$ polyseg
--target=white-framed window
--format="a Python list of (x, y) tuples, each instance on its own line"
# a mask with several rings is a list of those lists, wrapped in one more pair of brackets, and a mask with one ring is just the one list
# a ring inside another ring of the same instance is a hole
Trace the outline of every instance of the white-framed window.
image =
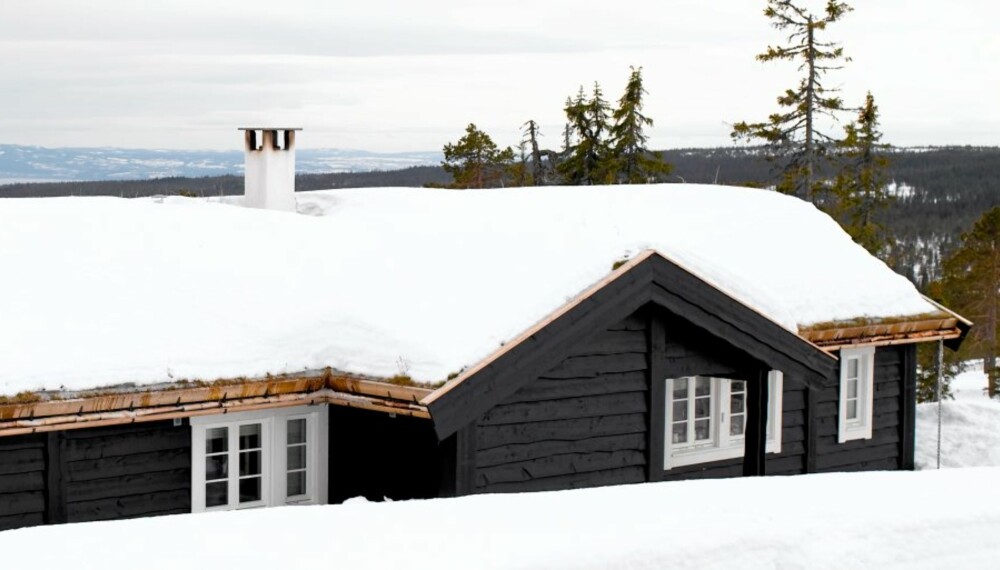
[(195, 417), (191, 418), (192, 436), (192, 512), (250, 508), (291, 504), (325, 504), (327, 494), (327, 446), (328, 414), (326, 406), (303, 406)]
[[(666, 427), (664, 469), (740, 457), (744, 454), (746, 424), (748, 420), (746, 382), (713, 377), (693, 376), (666, 380)], [(768, 376), (769, 387), (766, 453), (781, 453), (781, 420), (783, 377), (781, 371), (771, 371)]]
[(871, 439), (873, 426), (874, 368), (875, 347), (845, 348), (841, 349), (838, 436), (838, 443), (860, 439)]

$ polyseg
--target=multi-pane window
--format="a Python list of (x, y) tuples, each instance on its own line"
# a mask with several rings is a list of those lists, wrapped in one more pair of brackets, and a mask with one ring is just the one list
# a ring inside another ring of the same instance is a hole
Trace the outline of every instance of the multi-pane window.
[[(665, 468), (738, 457), (743, 455), (744, 437), (748, 420), (746, 382), (719, 378), (695, 376), (667, 380), (667, 436), (665, 444)], [(780, 372), (772, 371), (769, 376), (769, 400), (767, 424), (767, 452), (780, 452), (780, 420), (782, 377)]]
[(841, 348), (840, 393), (840, 403), (838, 435), (838, 442), (842, 443), (857, 439), (868, 439), (872, 438), (873, 420), (874, 361), (875, 347)]
[(307, 470), (308, 456), (307, 451), (308, 435), (306, 419), (301, 418), (287, 420), (286, 455), (286, 493), (289, 498), (307, 494)]
[(327, 407), (299, 407), (192, 418), (192, 507), (193, 511), (234, 509), (285, 504), (308, 504), (325, 502), (325, 457)]

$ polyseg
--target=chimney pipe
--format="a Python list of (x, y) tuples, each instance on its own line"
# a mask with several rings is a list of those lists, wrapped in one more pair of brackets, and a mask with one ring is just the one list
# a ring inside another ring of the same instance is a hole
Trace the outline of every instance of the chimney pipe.
[(302, 128), (276, 128), (245, 127), (238, 129), (244, 132), (245, 164), (245, 206), (257, 208), (296, 212), (295, 189), (295, 144), (296, 132)]

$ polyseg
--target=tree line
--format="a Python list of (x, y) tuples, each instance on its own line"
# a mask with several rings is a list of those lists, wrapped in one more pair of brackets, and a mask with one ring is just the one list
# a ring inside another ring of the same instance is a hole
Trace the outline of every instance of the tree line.
[(467, 126), (464, 135), (455, 142), (444, 145), (442, 168), (453, 176), (449, 188), (470, 189), (509, 186), (628, 184), (642, 184), (663, 181), (673, 168), (664, 160), (661, 152), (651, 151), (647, 148), (648, 138), (644, 129), (653, 126), (653, 120), (643, 113), (643, 100), (647, 92), (643, 86), (642, 69), (632, 67), (623, 93), (614, 109), (608, 102), (599, 83), (595, 82), (589, 93), (581, 86), (575, 96), (566, 98), (564, 109), (566, 121), (562, 135), (563, 143), (560, 150), (543, 149), (540, 144), (540, 130), (538, 124), (530, 119), (522, 125), (523, 137), (518, 146), (518, 158), (511, 147), (500, 149), (489, 135), (472, 123)]

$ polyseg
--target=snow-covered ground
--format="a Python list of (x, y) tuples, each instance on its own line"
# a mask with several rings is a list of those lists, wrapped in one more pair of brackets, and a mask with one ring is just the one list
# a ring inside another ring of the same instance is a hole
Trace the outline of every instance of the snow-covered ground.
[[(965, 370), (950, 383), (955, 400), (943, 400), (941, 407), (942, 430), (941, 443), (941, 467), (953, 467), (1000, 466), (1000, 401), (989, 399), (985, 392), (987, 381), (980, 361), (967, 363)], [(934, 469), (937, 464), (937, 430), (938, 406), (934, 403), (918, 404), (916, 428), (916, 465), (918, 469)]]
[(108, 570), (206, 568), (251, 570), (343, 568), (355, 570), (397, 568), (446, 570), (455, 569), (650, 569), (678, 568), (801, 569), (895, 568), (904, 569), (995, 569), (1000, 558), (1000, 467), (919, 472), (886, 472), (677, 482), (519, 495), (491, 495), (378, 504), (355, 500), (339, 506), (293, 507), (45, 527), (0, 532), (0, 547), (6, 567), (101, 569)]
[(430, 383), (474, 365), (609, 274), (615, 262), (653, 248), (787, 328), (842, 319), (915, 315), (935, 311), (908, 282), (855, 244), (833, 220), (805, 201), (763, 190), (692, 185), (655, 185), (638, 187), (560, 187), (470, 191), (394, 188), (309, 192), (297, 194), (300, 215), (249, 209), (197, 199), (52, 198), (0, 201), (0, 266), (8, 278), (0, 280), (0, 394), (64, 387), (73, 391), (115, 383), (251, 377), (329, 367), (348, 372), (384, 377), (402, 374)]

